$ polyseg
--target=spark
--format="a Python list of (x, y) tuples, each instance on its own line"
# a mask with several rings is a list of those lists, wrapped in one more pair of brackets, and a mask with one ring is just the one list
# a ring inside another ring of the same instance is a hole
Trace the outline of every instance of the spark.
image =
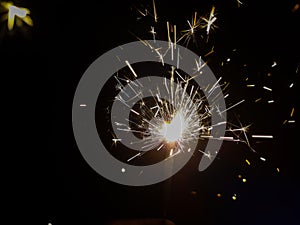
[(132, 109), (129, 110), (131, 111), (137, 115), (140, 115), (138, 112)]
[(277, 167), (276, 169), (279, 174), (280, 170), (280, 169)]
[(291, 123), (295, 123), (295, 120), (289, 120), (286, 122)]
[(263, 89), (270, 91), (272, 91), (272, 89), (268, 87), (264, 86), (263, 85)]
[(154, 19), (156, 23), (158, 19), (157, 14), (155, 3), (155, 0), (151, 1), (153, 2), (153, 7)]
[(218, 198), (221, 198), (222, 196), (219, 192), (217, 195)]
[(237, 195), (235, 193), (232, 197), (232, 198), (234, 201), (237, 200)]
[(255, 85), (254, 84), (251, 84), (247, 85), (247, 87), (255, 87)]
[(141, 153), (139, 153), (135, 155), (127, 160), (127, 162), (128, 162), (141, 155)]
[(156, 34), (155, 30), (153, 26), (151, 26), (151, 31), (149, 32), (153, 35), (153, 39), (155, 43), (156, 41), (156, 37), (155, 39)]
[(180, 49), (178, 47), (177, 56), (177, 62), (176, 67), (179, 68), (180, 55), (179, 51)]
[(88, 105), (84, 104), (80, 104), (80, 107), (86, 107)]
[(247, 180), (245, 178), (241, 180), (244, 182), (242, 183), (246, 183)]
[(30, 26), (33, 26), (33, 22), (29, 15), (30, 14), (30, 10), (26, 8), (14, 6), (13, 3), (9, 2), (1, 2), (1, 5), (7, 10), (7, 14), (6, 14), (0, 19), (3, 20), (7, 20), (7, 26), (9, 31), (11, 31), (14, 27), (16, 21), (17, 26), (18, 25), (21, 23), (17, 23), (17, 20), (23, 21), (25, 23)]
[(240, 0), (237, 0), (238, 6), (239, 7), (243, 4)]
[(273, 136), (271, 135), (252, 135), (252, 138), (273, 138)]
[(293, 108), (295, 107), (293, 107), (290, 114), (290, 117), (293, 117), (295, 109)]
[(274, 61), (272, 65), (270, 66), (273, 67), (274, 67), (278, 64)]
[(268, 103), (274, 103), (274, 100), (269, 100)]
[(193, 37), (194, 43), (195, 41), (195, 34), (200, 25), (199, 20), (197, 18), (197, 12), (195, 12), (192, 18), (191, 23), (188, 19), (187, 22), (189, 29), (180, 31), (184, 34), (178, 39), (177, 43), (183, 39), (187, 46), (188, 45), (191, 38)]
[(167, 32), (168, 38), (169, 48), (171, 43), (170, 30), (170, 26), (168, 20), (167, 23)]
[(291, 83), (289, 87), (290, 88), (292, 88), (294, 85), (294, 83)]
[(220, 114), (224, 113), (224, 112), (229, 110), (244, 102), (246, 100), (244, 99), (239, 102), (233, 105), (226, 109), (221, 112), (220, 113)]
[(215, 26), (214, 23), (216, 21), (217, 17), (215, 17), (215, 7), (213, 6), (211, 10), (210, 14), (208, 18), (202, 17), (202, 20), (205, 21), (206, 24), (204, 25), (203, 26), (204, 29), (206, 27), (207, 38), (208, 38), (211, 28), (212, 30), (218, 26)]
[(115, 145), (118, 141), (119, 142), (123, 140), (118, 138), (113, 138), (112, 140), (114, 143)]
[(246, 160), (245, 160), (248, 165), (250, 166), (251, 163), (250, 162), (247, 158)]
[(255, 100), (256, 103), (260, 101), (261, 101), (262, 98), (259, 98)]
[(266, 161), (266, 159), (262, 157), (259, 158), (263, 161)]
[(134, 70), (133, 69), (130, 63), (126, 60), (125, 62), (133, 74), (136, 78), (138, 77)]
[(122, 173), (125, 173), (126, 171), (125, 167), (124, 169), (123, 167), (121, 170)]

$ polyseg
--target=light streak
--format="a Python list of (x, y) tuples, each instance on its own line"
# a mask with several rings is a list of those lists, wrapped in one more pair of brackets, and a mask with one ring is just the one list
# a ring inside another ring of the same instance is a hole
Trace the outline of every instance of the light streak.
[(157, 14), (155, 3), (155, 0), (151, 1), (153, 2), (153, 7), (154, 19), (156, 23), (158, 19)]
[(262, 98), (259, 98), (255, 100), (256, 103), (262, 100)]
[(293, 107), (290, 114), (290, 117), (293, 117), (295, 109), (293, 108), (295, 107)]
[(263, 85), (263, 89), (270, 91), (272, 91), (272, 89), (268, 87), (264, 86)]
[(132, 157), (127, 160), (127, 162), (128, 162), (141, 155), (141, 153), (142, 152), (138, 153)]
[(271, 135), (252, 135), (252, 138), (273, 138), (273, 136)]
[(251, 164), (249, 160), (247, 158), (246, 161), (245, 159), (246, 163), (250, 166)]
[(239, 102), (231, 106), (225, 110), (224, 109), (221, 113), (220, 111), (220, 114), (224, 113), (224, 112), (229, 110), (244, 102), (246, 100), (244, 99)]
[(202, 17), (201, 19), (206, 22), (205, 23), (202, 27), (205, 28), (206, 26), (207, 42), (208, 40), (209, 34), (211, 29), (213, 29), (217, 27), (217, 26), (214, 25), (214, 23), (217, 19), (217, 17), (215, 17), (215, 7), (213, 6), (210, 13), (208, 18)]
[(125, 62), (133, 74), (136, 78), (138, 77), (136, 73), (128, 61), (126, 60)]

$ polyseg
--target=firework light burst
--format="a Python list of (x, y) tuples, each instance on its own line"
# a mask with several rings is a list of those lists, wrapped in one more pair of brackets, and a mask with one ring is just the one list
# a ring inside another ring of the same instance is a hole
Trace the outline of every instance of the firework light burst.
[[(113, 127), (116, 134), (112, 134), (112, 141), (114, 145), (121, 143), (131, 149), (134, 149), (139, 152), (127, 158), (127, 162), (133, 161), (147, 153), (148, 150), (166, 151), (168, 158), (175, 156), (180, 153), (185, 153), (190, 151), (189, 143), (193, 143), (212, 139), (219, 141), (225, 141), (245, 143), (252, 151), (255, 151), (250, 144), (250, 137), (247, 135), (250, 125), (243, 126), (242, 123), (236, 124), (231, 121), (226, 121), (225, 112), (234, 108), (245, 102), (244, 98), (233, 104), (230, 104), (228, 108), (220, 110), (218, 103), (218, 97), (221, 97), (221, 93), (214, 93), (216, 97), (213, 104), (209, 105), (203, 91), (204, 89), (210, 95), (219, 88), (224, 92), (228, 90), (228, 84), (222, 81), (221, 76), (216, 83), (203, 87), (193, 84), (193, 79), (197, 76), (201, 76), (203, 68), (207, 66), (207, 62), (203, 61), (201, 56), (196, 60), (194, 69), (195, 73), (190, 75), (184, 74), (180, 70), (180, 61), (181, 55), (177, 44), (182, 43), (188, 45), (191, 38), (195, 41), (199, 38), (195, 35), (198, 30), (203, 30), (206, 34), (205, 42), (208, 42), (210, 30), (217, 27), (215, 24), (216, 19), (215, 12), (215, 7), (213, 6), (207, 18), (203, 16), (198, 16), (195, 12), (191, 21), (188, 20), (189, 29), (180, 31), (181, 35), (177, 35), (176, 25), (171, 25), (167, 22), (166, 30), (169, 49), (163, 49), (159, 46), (153, 46), (146, 40), (134, 35), (139, 40), (152, 51), (157, 54), (158, 61), (162, 66), (167, 67), (164, 58), (170, 52), (172, 60), (177, 60), (177, 66), (170, 67), (168, 73), (161, 78), (155, 77), (148, 77), (143, 84), (133, 66), (126, 60), (131, 76), (127, 75), (122, 77), (118, 75), (114, 76), (119, 94), (115, 98), (114, 103), (119, 102), (129, 110), (132, 116), (129, 118), (112, 118)], [(142, 10), (134, 7), (138, 13), (147, 12), (142, 14), (144, 16), (149, 16), (153, 17), (155, 23), (157, 23), (157, 13), (154, 0), (153, 3), (153, 13), (147, 9)], [(216, 136), (212, 135), (211, 130), (223, 124), (227, 124), (226, 136)], [(217, 124), (211, 124), (211, 116), (214, 111), (225, 120)], [(209, 159), (216, 155), (219, 151), (211, 152), (206, 152), (198, 146), (197, 150)], [(155, 44), (157, 33), (153, 25), (150, 32), (153, 36), (153, 41)], [(133, 140), (127, 137), (132, 132), (138, 139)], [(214, 51), (212, 50), (204, 56), (210, 55)], [(227, 94), (223, 97), (225, 98), (230, 94)], [(150, 93), (146, 94), (145, 89)], [(135, 147), (135, 144), (142, 147)]]

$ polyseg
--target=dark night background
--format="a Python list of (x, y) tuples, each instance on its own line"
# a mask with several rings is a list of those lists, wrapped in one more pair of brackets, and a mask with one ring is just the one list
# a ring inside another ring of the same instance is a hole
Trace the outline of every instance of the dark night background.
[[(71, 115), (73, 94), (83, 73), (96, 58), (114, 47), (136, 40), (129, 31), (145, 39), (151, 39), (152, 35), (147, 33), (154, 20), (150, 17), (137, 20), (138, 14), (131, 6), (148, 5), (147, 9), (151, 9), (152, 1), (133, 1), (86, 1), (82, 2), (66, 1), (20, 1), (15, 3), (30, 8), (35, 25), (27, 31), (18, 30), (9, 34), (3, 27), (0, 41), (1, 71), (17, 91), (8, 104), (18, 108), (15, 126), (25, 123), (20, 132), (26, 137), (22, 145), (26, 144), (30, 146), (15, 149), (21, 161), (25, 150), (28, 155), (32, 155), (37, 165), (26, 163), (21, 171), (15, 174), (23, 185), (25, 198), (32, 201), (30, 196), (38, 195), (38, 199), (34, 204), (42, 211), (43, 221), (39, 224), (74, 224), (99, 225), (115, 219), (142, 218), (168, 218), (178, 225), (196, 224), (215, 225), (247, 224), (251, 225), (268, 224), (278, 224), (295, 225), (300, 223), (298, 216), (300, 196), (299, 170), (299, 145), (297, 141), (297, 120), (299, 100), (299, 74), (296, 70), (300, 62), (299, 51), (300, 29), (299, 10), (292, 12), (297, 0), (263, 1), (245, 0), (239, 9), (236, 0), (220, 1), (155, 1), (160, 25), (156, 25), (160, 35), (158, 39), (166, 40), (166, 20), (176, 24), (180, 30), (188, 28), (187, 22), (196, 10), (200, 16), (210, 12), (212, 5), (216, 5), (217, 19), (216, 24), (219, 28), (212, 32), (211, 37), (206, 47), (201, 44), (197, 47), (191, 42), (188, 47), (200, 55), (214, 45), (214, 54), (207, 58), (211, 69), (218, 76), (231, 83), (226, 103), (230, 105), (244, 98), (246, 102), (231, 112), (228, 117), (238, 117), (245, 125), (252, 124), (249, 134), (272, 134), (274, 139), (256, 143), (253, 139), (253, 146), (259, 154), (252, 153), (245, 145), (229, 143), (224, 143), (216, 160), (205, 172), (199, 173), (196, 168), (199, 159), (195, 157), (177, 174), (165, 182), (145, 187), (127, 187), (107, 181), (90, 168), (81, 156), (73, 136)], [(284, 119), (290, 119), (290, 111), (295, 106), (295, 124), (283, 124)], [(29, 187), (29, 174), (36, 174), (32, 180), (38, 185)], [(246, 88), (246, 84), (256, 84), (255, 89)], [(263, 86), (272, 87), (272, 92), (264, 91)], [(246, 183), (240, 182), (239, 174), (247, 179)], [(262, 97), (262, 102), (254, 103), (258, 97)], [(266, 157), (266, 162), (259, 160), (259, 156)], [(245, 159), (250, 159), (250, 167), (245, 163)], [(237, 194), (237, 201), (232, 200), (233, 194)], [(274, 103), (269, 105), (266, 101), (274, 99)], [(229, 57), (231, 61), (220, 66)], [(294, 88), (289, 88), (290, 83), (294, 83)], [(272, 68), (273, 61), (278, 65)], [(219, 192), (223, 197), (217, 198)], [(249, 76), (249, 82), (244, 81)], [(275, 170), (278, 166), (280, 173)]]

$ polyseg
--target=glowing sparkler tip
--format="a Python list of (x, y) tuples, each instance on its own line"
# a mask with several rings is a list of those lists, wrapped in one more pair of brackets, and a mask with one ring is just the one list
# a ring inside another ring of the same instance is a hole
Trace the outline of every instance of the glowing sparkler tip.
[(160, 131), (164, 138), (168, 143), (176, 142), (177, 141), (181, 138), (186, 127), (183, 116), (181, 113), (177, 113), (173, 119), (169, 122), (170, 121), (165, 121)]

